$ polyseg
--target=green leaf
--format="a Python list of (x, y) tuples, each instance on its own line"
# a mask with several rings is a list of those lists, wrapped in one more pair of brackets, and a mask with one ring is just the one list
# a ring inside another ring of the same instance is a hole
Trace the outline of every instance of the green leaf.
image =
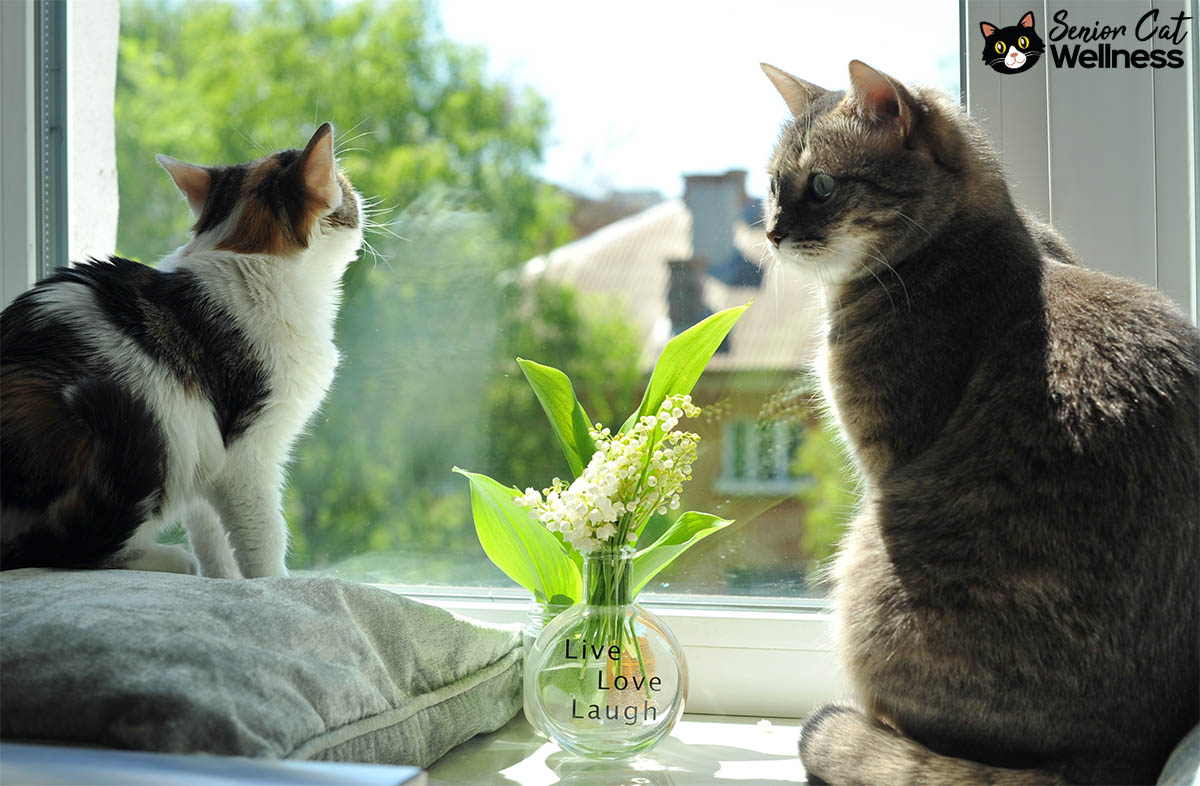
[(732, 524), (732, 520), (721, 519), (711, 514), (694, 512), (687, 512), (682, 514), (668, 530), (654, 543), (636, 553), (633, 558), (634, 573), (633, 578), (633, 592), (635, 597), (653, 577), (693, 545), (711, 534)]
[(626, 421), (620, 431), (625, 432), (640, 418), (655, 413), (662, 402), (667, 396), (689, 394), (709, 361), (739, 318), (754, 301), (744, 305), (730, 308), (714, 314), (671, 339), (664, 348), (655, 366), (638, 411)]
[(491, 561), (514, 581), (531, 592), (538, 601), (543, 603), (560, 596), (576, 601), (582, 597), (582, 583), (580, 571), (570, 557), (562, 541), (538, 522), (529, 512), (513, 500), (522, 494), (517, 489), (505, 486), (489, 477), (455, 467), (454, 471), (466, 477), (470, 483), (473, 516), (479, 541)]
[(517, 357), (518, 363), (542, 406), (558, 439), (574, 478), (579, 476), (595, 451), (595, 445), (589, 433), (590, 420), (577, 398), (570, 379), (560, 370)]

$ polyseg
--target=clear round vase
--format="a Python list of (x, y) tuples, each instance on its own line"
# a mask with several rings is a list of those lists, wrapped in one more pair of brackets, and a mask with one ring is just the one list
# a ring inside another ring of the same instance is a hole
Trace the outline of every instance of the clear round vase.
[[(522, 644), (524, 659), (527, 664), (534, 643), (547, 625), (564, 612), (571, 608), (572, 604), (541, 603), (536, 600), (531, 600), (528, 615), (528, 619), (522, 630)], [(528, 705), (528, 695), (524, 695), (524, 716), (530, 724), (535, 734), (544, 737), (548, 736), (545, 731), (536, 721), (535, 716)]]
[(547, 625), (527, 652), (524, 677), (524, 701), (528, 720), (566, 750), (585, 757), (606, 760), (630, 759), (652, 748), (669, 733), (683, 712), (687, 689), (687, 670), (683, 653), (673, 634), (660, 619), (632, 601), (633, 550), (627, 547), (584, 554), (584, 602), (572, 606)]

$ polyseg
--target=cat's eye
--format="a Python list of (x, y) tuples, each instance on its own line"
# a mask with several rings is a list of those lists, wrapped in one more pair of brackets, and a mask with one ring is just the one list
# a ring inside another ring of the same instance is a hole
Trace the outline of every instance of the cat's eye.
[(1029, 38), (1025, 36), (1021, 36), (1018, 40), (1018, 46), (1022, 49), (1027, 49), (1030, 43)]
[(824, 201), (830, 198), (834, 192), (835, 184), (835, 179), (827, 173), (822, 173), (824, 172), (813, 175), (810, 185), (810, 189), (814, 197), (820, 201)]
[(998, 41), (994, 46), (995, 51), (998, 53), (1005, 53), (1005, 46), (1002, 41)]

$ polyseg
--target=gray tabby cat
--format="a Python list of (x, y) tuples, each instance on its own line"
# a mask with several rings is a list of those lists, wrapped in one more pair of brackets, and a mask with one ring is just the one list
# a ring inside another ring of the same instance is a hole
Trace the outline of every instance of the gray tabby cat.
[(821, 367), (826, 397), (866, 483), (862, 505), (842, 545), (833, 575), (840, 655), (862, 705), (826, 705), (806, 719), (799, 752), (812, 781), (839, 784), (924, 784), (1152, 783), (1172, 748), (1198, 719), (1200, 671), (1197, 557), (1200, 510), (1200, 335), (1164, 296), (1145, 286), (1082, 268), (1062, 239), (1015, 207), (995, 156), (977, 126), (945, 95), (907, 87), (854, 60), (849, 91), (831, 92), (763, 65), (793, 114), (772, 157), (766, 232), (775, 256), (811, 269), (821, 281), (830, 316)]

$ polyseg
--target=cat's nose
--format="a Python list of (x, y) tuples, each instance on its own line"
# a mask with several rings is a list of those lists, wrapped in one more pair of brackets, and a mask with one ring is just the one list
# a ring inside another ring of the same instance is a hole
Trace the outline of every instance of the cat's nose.
[(773, 228), (766, 231), (767, 239), (775, 246), (778, 247), (783, 239), (786, 237), (786, 232), (782, 231), (777, 228)]

